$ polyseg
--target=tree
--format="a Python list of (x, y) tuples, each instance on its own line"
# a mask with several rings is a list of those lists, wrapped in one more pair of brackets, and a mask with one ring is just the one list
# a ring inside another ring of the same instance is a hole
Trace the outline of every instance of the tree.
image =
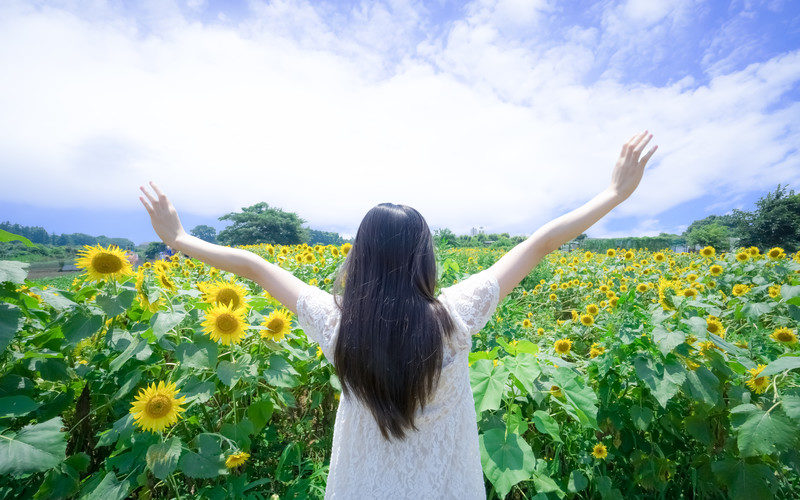
[(166, 251), (166, 245), (162, 242), (150, 242), (147, 247), (144, 253), (145, 259), (149, 260), (154, 258), (160, 253)]
[(347, 242), (341, 235), (335, 232), (328, 232), (316, 230), (308, 228), (309, 238), (308, 244), (312, 246), (319, 244), (320, 245), (341, 245)]
[(797, 251), (800, 247), (800, 195), (791, 190), (786, 194), (786, 186), (782, 188), (780, 183), (775, 191), (768, 193), (756, 202), (757, 207), (754, 212), (746, 212), (734, 208), (732, 216), (736, 219), (741, 238), (739, 242), (740, 246), (758, 246), (766, 249), (778, 246), (789, 252)]
[(730, 214), (725, 215), (710, 215), (702, 219), (696, 220), (691, 223), (683, 233), (683, 236), (688, 237), (689, 233), (697, 229), (708, 225), (715, 224), (727, 227), (732, 236), (736, 236), (738, 229), (739, 222), (737, 216)]
[(455, 244), (456, 238), (455, 234), (448, 228), (442, 228), (434, 230), (434, 240), (437, 244), (451, 246)]
[(309, 231), (301, 226), (305, 221), (294, 213), (285, 212), (281, 209), (270, 208), (266, 202), (260, 202), (251, 206), (243, 208), (241, 212), (234, 212), (223, 215), (218, 220), (229, 220), (234, 223), (222, 230), (217, 236), (217, 241), (224, 245), (244, 245), (262, 243), (267, 243), (287, 245), (295, 245), (309, 240)]
[(726, 252), (730, 250), (730, 239), (731, 231), (728, 227), (718, 223), (712, 223), (694, 227), (686, 236), (688, 244), (692, 246), (710, 246), (721, 252)]
[(198, 238), (211, 243), (215, 243), (217, 235), (216, 233), (216, 229), (208, 225), (201, 224), (196, 226), (190, 230), (190, 234)]

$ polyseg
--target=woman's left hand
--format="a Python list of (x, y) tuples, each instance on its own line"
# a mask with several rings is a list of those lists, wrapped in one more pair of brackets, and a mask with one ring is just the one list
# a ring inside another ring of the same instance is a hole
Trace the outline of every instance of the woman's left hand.
[(156, 198), (152, 195), (141, 185), (140, 190), (144, 193), (149, 201), (149, 204), (141, 195), (139, 198), (149, 213), (154, 230), (164, 243), (174, 248), (175, 241), (181, 236), (186, 234), (175, 209), (164, 193), (151, 181), (150, 184), (156, 194)]

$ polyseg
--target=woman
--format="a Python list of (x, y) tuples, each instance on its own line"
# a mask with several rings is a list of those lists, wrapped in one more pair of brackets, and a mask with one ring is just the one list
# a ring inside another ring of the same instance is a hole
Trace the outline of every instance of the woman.
[(318, 343), (324, 355), (333, 364), (343, 389), (335, 421), (326, 498), (485, 498), (476, 417), (468, 373), (468, 356), (472, 337), (488, 322), (500, 301), (549, 253), (583, 232), (634, 192), (641, 179), (644, 167), (658, 146), (639, 157), (652, 136), (645, 131), (625, 143), (614, 169), (611, 185), (583, 206), (547, 223), (488, 268), (444, 290), (435, 298), (436, 268), (431, 234), (423, 217), (409, 206), (380, 203), (366, 214), (334, 283), (334, 295), (307, 284), (285, 270), (248, 251), (215, 245), (186, 234), (169, 199), (151, 182), (155, 195), (140, 187), (146, 198), (139, 196), (159, 237), (167, 244), (210, 265), (253, 280), (294, 313), (308, 338)]

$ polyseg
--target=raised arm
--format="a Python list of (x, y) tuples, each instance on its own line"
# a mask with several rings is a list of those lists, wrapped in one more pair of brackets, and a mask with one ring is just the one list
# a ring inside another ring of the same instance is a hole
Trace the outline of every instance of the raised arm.
[(167, 197), (152, 181), (151, 185), (157, 196), (154, 196), (140, 186), (148, 201), (140, 196), (140, 200), (149, 213), (154, 230), (163, 241), (172, 248), (209, 265), (255, 281), (292, 312), (296, 314), (297, 299), (302, 290), (310, 286), (285, 269), (271, 263), (254, 253), (246, 250), (213, 244), (186, 233), (179, 219), (177, 212)]
[(500, 301), (528, 275), (545, 256), (580, 234), (590, 227), (628, 197), (637, 187), (642, 177), (644, 167), (658, 146), (653, 147), (640, 160), (639, 156), (653, 135), (645, 132), (636, 135), (623, 145), (620, 156), (612, 174), (612, 181), (610, 185), (584, 205), (545, 224), (524, 241), (517, 245), (504, 255), (488, 269), (497, 279), (500, 290)]

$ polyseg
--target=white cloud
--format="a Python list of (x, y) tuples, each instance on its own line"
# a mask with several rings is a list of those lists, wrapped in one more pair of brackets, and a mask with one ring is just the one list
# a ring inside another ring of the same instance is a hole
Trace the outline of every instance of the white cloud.
[(530, 234), (542, 223), (585, 202), (607, 185), (621, 146), (633, 133), (648, 128), (659, 146), (638, 191), (606, 219), (635, 216), (642, 219), (624, 234), (659, 233), (658, 214), (687, 200), (711, 195), (707, 186), (714, 182), (727, 195), (800, 180), (796, 147), (800, 140), (797, 102), (776, 110), (772, 106), (800, 80), (800, 50), (751, 65), (742, 71), (718, 75), (707, 85), (696, 88), (690, 75), (670, 86), (628, 85), (606, 78), (588, 86), (582, 82), (597, 63), (597, 44), (633, 51), (634, 40), (625, 38), (620, 18), (674, 25), (689, 8), (689, 2), (627, 3), (609, 11), (604, 29), (577, 25), (564, 29), (564, 39), (547, 41), (535, 34), (556, 10), (545, 1), (477, 1), (465, 10), (465, 18), (434, 30), (424, 3), (396, 1), (382, 4), (365, 2), (346, 12), (334, 12), (310, 2), (252, 2), (250, 18), (204, 25), (175, 4), (152, 3), (139, 18), (102, 4), (93, 11), (5, 4), (0, 9), (0, 110), (0, 155), (5, 201), (31, 201), (56, 208), (80, 205), (134, 209), (139, 206), (137, 186), (152, 178), (163, 186), (179, 210), (214, 216), (260, 201), (299, 213), (313, 227), (353, 234), (365, 212), (379, 202), (392, 201), (417, 207), (432, 227), (449, 227), (460, 234), (482, 224), (488, 230)]

